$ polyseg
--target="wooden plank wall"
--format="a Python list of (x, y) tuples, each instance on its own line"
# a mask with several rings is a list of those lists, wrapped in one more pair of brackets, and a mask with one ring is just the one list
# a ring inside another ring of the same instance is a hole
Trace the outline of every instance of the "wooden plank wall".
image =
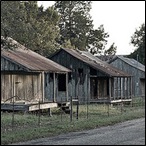
[[(55, 55), (52, 59), (53, 60), (56, 62), (57, 62), (62, 65), (72, 70), (71, 76), (73, 77), (70, 80), (69, 78), (68, 85), (68, 93), (69, 91), (68, 96), (70, 99), (71, 95), (74, 99), (75, 98), (78, 96), (78, 97), (81, 102), (87, 100), (87, 97), (90, 98), (90, 90), (89, 92), (90, 88), (89, 89), (90, 85), (90, 80), (88, 80), (89, 78), (90, 69), (86, 64), (79, 60), (78, 60), (74, 57), (63, 51), (62, 50), (59, 54)], [(79, 76), (78, 69), (83, 69), (83, 73), (81, 79)]]
[(1, 100), (4, 101), (9, 98), (13, 96), (19, 96), (20, 99), (16, 98), (16, 100), (22, 100), (35, 101), (40, 99), (38, 98), (42, 99), (42, 84), (40, 80), (41, 79), (41, 75), (37, 75), (29, 74), (30, 75), (22, 74), (6, 74), (2, 73), (1, 76), (1, 92)]
[[(134, 96), (140, 96), (142, 95), (141, 88), (145, 88), (143, 87), (141, 87), (140, 82), (140, 78), (144, 78), (145, 80), (145, 72), (142, 71), (136, 68), (131, 66), (123, 61), (119, 59), (117, 59), (111, 63), (112, 65), (120, 69), (121, 70), (122, 70), (132, 75), (133, 76), (132, 79), (132, 87)], [(144, 86), (143, 84), (142, 86)]]

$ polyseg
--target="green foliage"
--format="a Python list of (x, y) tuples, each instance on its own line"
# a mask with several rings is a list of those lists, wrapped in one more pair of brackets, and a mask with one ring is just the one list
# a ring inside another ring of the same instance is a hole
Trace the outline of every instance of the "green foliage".
[(104, 55), (115, 55), (117, 48), (118, 47), (113, 45), (116, 43), (113, 43), (109, 48), (109, 49), (104, 51)]
[(103, 25), (99, 26), (99, 28), (97, 29), (93, 29), (93, 21), (89, 13), (91, 9), (91, 1), (55, 1), (55, 8), (59, 13), (61, 17), (59, 25), (60, 29), (60, 33), (61, 37), (59, 43), (64, 46), (66, 46), (65, 43), (69, 41), (70, 41), (72, 47), (81, 50), (89, 50), (92, 54), (99, 53), (104, 49), (107, 42), (106, 38), (110, 37), (109, 36), (105, 31)]
[(110, 36), (105, 31), (103, 25), (99, 26), (97, 29), (93, 29), (93, 21), (89, 13), (91, 9), (91, 1), (56, 1), (54, 6), (48, 8), (44, 10), (43, 6), (39, 7), (38, 8), (37, 1), (1, 1), (1, 35), (5, 37), (12, 37), (12, 38), (28, 48), (46, 57), (50, 55), (60, 48), (60, 47), (77, 49), (82, 50), (89, 50), (93, 54), (102, 53), (107, 43), (107, 38)]
[(61, 38), (60, 40), (60, 44), (62, 45), (67, 41), (69, 40), (70, 41), (72, 46), (81, 50), (84, 50), (86, 47), (86, 43), (87, 35), (86, 35), (93, 26), (91, 21), (90, 18), (89, 12), (91, 8), (91, 2), (89, 1), (55, 1), (55, 8), (59, 13), (61, 17), (59, 25), (60, 29)]
[(23, 31), (24, 25), (23, 21), (24, 17), (23, 18), (23, 13), (22, 8), (20, 11), (20, 2), (18, 1), (1, 1), (1, 35), (2, 35), (6, 37), (11, 35), (14, 34), (16, 29), (20, 29), (20, 27), (22, 27), (22, 31)]
[(139, 62), (145, 65), (145, 25), (144, 23), (138, 28), (140, 29), (136, 29), (136, 30), (131, 38), (131, 44), (133, 44), (136, 48), (134, 52), (129, 55), (128, 56), (128, 57), (133, 58), (137, 60), (137, 58)]
[(58, 24), (59, 18), (60, 20), (58, 13), (52, 8), (54, 7), (50, 7), (44, 11), (43, 7), (38, 7), (37, 5), (37, 1), (2, 1), (1, 4), (1, 13), (2, 11), (1, 18), (1, 31), (2, 35), (6, 37), (8, 36), (19, 42), (21, 44), (34, 51), (35, 51), (44, 56), (48, 56), (58, 48), (58, 43), (57, 45), (56, 40), (59, 36), (59, 29)]
[(105, 48), (105, 46), (107, 43), (107, 38), (109, 37), (108, 33), (105, 33), (104, 26), (102, 25), (101, 24), (98, 28), (98, 29), (93, 30), (93, 29), (90, 31), (88, 39), (88, 48), (92, 54), (97, 54), (95, 53), (101, 54)]

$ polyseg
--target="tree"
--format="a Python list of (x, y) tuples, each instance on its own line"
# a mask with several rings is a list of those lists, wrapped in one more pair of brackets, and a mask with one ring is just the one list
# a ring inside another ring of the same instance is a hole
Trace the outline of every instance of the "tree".
[(22, 29), (24, 28), (23, 26), (25, 26), (24, 23), (24, 16), (22, 11), (20, 11), (20, 2), (18, 1), (1, 1), (1, 35), (5, 36), (3, 37), (11, 36), (15, 33), (16, 27), (18, 31), (19, 30), (21, 26), (22, 27), (21, 30), (23, 31)]
[(91, 18), (89, 14), (89, 12), (91, 8), (91, 1), (55, 1), (55, 8), (59, 13), (61, 17), (60, 22), (59, 24), (61, 37), (60, 42), (61, 45), (65, 43), (65, 42), (69, 40), (72, 46), (81, 50), (85, 50), (86, 46), (87, 39), (87, 35), (91, 29), (93, 27)]
[(50, 7), (44, 11), (43, 7), (38, 7), (37, 2), (38, 1), (2, 1), (1, 4), (1, 32), (3, 36), (7, 36), (11, 37), (23, 45), (32, 50), (35, 51), (44, 56), (48, 56), (55, 51), (58, 47), (56, 40), (59, 36), (59, 29), (58, 25), (59, 19), (60, 19), (58, 13), (52, 8), (54, 7)]
[(117, 46), (113, 46), (116, 44), (114, 43), (109, 47), (110, 48), (104, 51), (104, 55), (115, 55), (116, 54)]
[(105, 46), (107, 42), (106, 38), (109, 36), (105, 31), (103, 25), (99, 26), (99, 28), (97, 29), (93, 29), (93, 21), (89, 13), (91, 9), (91, 1), (55, 1), (55, 8), (59, 13), (61, 17), (59, 25), (60, 29), (60, 36), (61, 34), (60, 44), (64, 46), (65, 42), (70, 42), (72, 47), (76, 49), (83, 50), (88, 50), (93, 54), (98, 53), (102, 50), (105, 49)]
[(59, 19), (60, 19), (58, 14), (54, 9), (53, 7), (48, 7), (44, 12), (43, 7), (41, 7), (38, 9), (38, 13), (36, 19), (37, 20), (35, 24), (34, 25), (36, 31), (38, 35), (35, 38), (35, 43), (37, 46), (38, 52), (44, 56), (48, 56), (56, 51), (59, 47), (59, 45), (56, 40), (58, 39), (60, 35), (60, 31), (58, 25)]
[(107, 39), (109, 36), (107, 32), (106, 34), (103, 26), (104, 25), (100, 25), (98, 28), (98, 29), (93, 30), (95, 29), (90, 30), (90, 32), (88, 38), (88, 45), (87, 47), (89, 51), (93, 54), (98, 54), (96, 53), (101, 54), (102, 54), (102, 53), (105, 48), (106, 43), (107, 45)]
[(131, 44), (135, 45), (133, 46), (136, 47), (135, 51), (129, 55), (128, 56), (128, 57), (133, 58), (137, 60), (137, 58), (139, 62), (145, 65), (145, 25), (144, 23), (138, 28), (140, 29), (136, 29), (136, 30), (131, 38)]

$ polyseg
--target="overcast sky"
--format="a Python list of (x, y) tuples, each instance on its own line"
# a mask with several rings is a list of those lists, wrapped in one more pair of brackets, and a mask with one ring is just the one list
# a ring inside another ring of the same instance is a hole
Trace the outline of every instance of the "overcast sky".
[[(137, 28), (138, 30), (142, 23), (145, 23), (145, 1), (92, 1), (92, 8), (90, 12), (90, 14), (92, 17), (93, 22), (94, 26), (95, 29), (99, 27), (102, 23), (104, 26), (105, 32), (106, 32), (110, 35), (108, 39), (108, 44), (106, 45), (106, 49), (107, 48), (114, 42), (117, 47), (117, 55), (127, 55), (134, 51), (135, 48), (134, 47), (131, 43), (130, 45), (131, 35), (132, 37), (134, 33)], [(38, 6), (43, 5), (44, 8), (46, 8), (54, 4), (54, 1), (38, 1)]]

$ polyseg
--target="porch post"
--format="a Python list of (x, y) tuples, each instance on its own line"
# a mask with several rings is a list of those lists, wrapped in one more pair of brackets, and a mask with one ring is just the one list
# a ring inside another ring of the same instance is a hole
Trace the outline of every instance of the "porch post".
[(127, 90), (126, 93), (128, 99), (128, 91), (129, 85), (128, 87), (129, 78), (127, 76), (126, 80), (126, 84), (127, 88), (125, 89)]
[(115, 87), (115, 76), (113, 79), (113, 98), (115, 101), (115, 90), (116, 92)]
[(15, 78), (13, 73), (12, 75), (12, 80), (13, 84), (12, 82), (13, 88), (13, 96), (14, 100), (13, 98), (12, 101), (16, 101), (15, 100), (14, 96), (17, 96), (14, 94), (16, 94), (15, 90), (16, 92), (15, 83)]
[(126, 87), (127, 89), (126, 84), (126, 80), (125, 82), (126, 78), (127, 77), (123, 77), (123, 87), (122, 85), (123, 89), (123, 96), (125, 100), (126, 94)]
[(120, 76), (120, 96), (122, 100), (122, 78)]
[(55, 93), (56, 89), (55, 91), (56, 86), (55, 77), (55, 73), (53, 73), (53, 101), (56, 102), (55, 95)]
[(66, 99), (68, 102), (68, 73), (66, 73)]
[(118, 100), (119, 98), (119, 86), (120, 88), (119, 83), (119, 78), (117, 76), (117, 94), (116, 95)]
[(132, 77), (130, 77), (130, 86), (131, 90), (130, 88), (131, 99), (132, 99), (133, 91), (132, 87), (133, 87)]
[(111, 78), (109, 78), (109, 98), (111, 101)]
[(44, 75), (44, 70), (42, 73), (42, 102), (44, 102), (44, 95), (45, 89), (44, 91), (45, 85), (44, 87), (45, 82)]

